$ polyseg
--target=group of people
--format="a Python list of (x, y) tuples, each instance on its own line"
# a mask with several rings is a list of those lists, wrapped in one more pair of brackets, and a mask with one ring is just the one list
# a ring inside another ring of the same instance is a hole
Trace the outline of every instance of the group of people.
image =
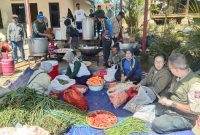
[[(17, 49), (18, 47), (21, 55), (21, 58), (22, 62), (25, 62), (25, 55), (24, 48), (23, 43), (24, 45), (24, 40), (26, 37), (24, 26), (18, 22), (18, 15), (14, 15), (16, 14), (12, 15), (12, 21), (13, 22), (9, 23), (7, 30), (7, 40), (10, 45), (11, 43), (11, 45), (13, 52), (13, 59), (15, 64), (18, 63), (19, 58), (17, 54)], [(37, 16), (36, 20), (33, 23), (33, 25), (32, 38), (36, 38), (45, 37), (49, 39), (53, 39), (53, 35), (46, 32), (48, 27), (48, 21), (46, 17), (44, 16), (42, 11), (40, 11)]]
[[(97, 31), (98, 35), (98, 36), (101, 40), (101, 44), (103, 47), (104, 65), (107, 66), (108, 66), (108, 61), (110, 54), (110, 50), (112, 42), (112, 40), (115, 42), (119, 41), (121, 29), (121, 22), (122, 20), (125, 16), (124, 12), (118, 12), (120, 13), (116, 16), (112, 16), (111, 18), (107, 17), (106, 16), (104, 10), (102, 10), (100, 4), (95, 12), (94, 13), (92, 9), (90, 12), (89, 17), (93, 18), (93, 19), (95, 23), (95, 33), (94, 31), (95, 35)], [(67, 28), (66, 34), (68, 38), (68, 44), (71, 44), (71, 48), (75, 49), (78, 45), (78, 37), (81, 37), (82, 33), (82, 22), (84, 17), (86, 17), (86, 15), (83, 9), (80, 8), (80, 4), (78, 2), (76, 5), (77, 9), (75, 12), (74, 16), (75, 20), (76, 28), (72, 26), (71, 21), (74, 18), (67, 18), (64, 22), (64, 23)]]
[[(180, 130), (192, 129), (192, 127), (196, 124), (195, 122), (200, 112), (200, 94), (199, 96), (200, 90), (200, 77), (191, 70), (189, 66), (185, 56), (179, 53), (172, 53), (169, 57), (167, 62), (164, 54), (158, 54), (154, 56), (154, 66), (150, 70), (147, 76), (142, 80), (134, 86), (139, 92), (141, 91), (140, 87), (145, 86), (149, 88), (146, 92), (146, 94), (153, 93), (156, 97), (153, 102), (156, 106), (156, 117), (152, 123), (152, 129), (158, 133), (167, 133)], [(143, 98), (139, 101), (144, 100)], [(137, 96), (133, 98), (138, 98)]]

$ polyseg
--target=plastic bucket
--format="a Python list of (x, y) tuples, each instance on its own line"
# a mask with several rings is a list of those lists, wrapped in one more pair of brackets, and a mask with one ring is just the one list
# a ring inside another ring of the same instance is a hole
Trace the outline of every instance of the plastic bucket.
[(10, 76), (14, 74), (15, 72), (14, 60), (12, 59), (2, 59), (1, 61), (2, 67), (2, 71), (4, 76)]
[(59, 74), (59, 72), (58, 68), (59, 70), (58, 61), (54, 60), (49, 60), (45, 62), (51, 63), (53, 67), (52, 71), (48, 73), (52, 80)]

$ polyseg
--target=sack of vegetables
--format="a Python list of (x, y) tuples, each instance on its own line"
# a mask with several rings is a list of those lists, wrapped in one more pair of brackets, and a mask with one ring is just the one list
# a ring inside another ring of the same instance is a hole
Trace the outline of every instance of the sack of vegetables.
[(50, 85), (48, 89), (49, 94), (54, 97), (58, 98), (63, 91), (71, 86), (75, 84), (75, 80), (74, 79), (70, 79), (68, 76), (64, 75), (59, 75), (57, 76), (56, 76), (54, 80), (52, 80)]
[(72, 105), (82, 110), (87, 110), (88, 108), (88, 103), (86, 99), (83, 94), (76, 89), (73, 88), (75, 87), (71, 87), (67, 89), (63, 92), (63, 98), (66, 103), (67, 101), (67, 103)]

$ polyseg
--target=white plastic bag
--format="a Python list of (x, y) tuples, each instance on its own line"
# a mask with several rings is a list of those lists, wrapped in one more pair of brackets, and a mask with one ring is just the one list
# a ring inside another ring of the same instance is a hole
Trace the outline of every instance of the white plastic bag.
[[(64, 75), (59, 75), (57, 76), (56, 76), (54, 80), (52, 80), (50, 85), (48, 89), (49, 93), (52, 91), (56, 93), (60, 93), (66, 89), (70, 87), (70, 86), (75, 84), (75, 80), (74, 79), (70, 79), (68, 76)], [(63, 80), (68, 81), (68, 83), (64, 85), (60, 84), (58, 80), (59, 79)]]
[(148, 122), (152, 123), (152, 122), (155, 118), (155, 105), (145, 105), (141, 107), (140, 108), (140, 109), (135, 112), (133, 116), (134, 117), (141, 119)]
[(104, 75), (104, 79), (108, 82), (111, 82), (115, 80), (115, 74), (117, 70), (116, 67), (116, 65), (114, 65), (110, 68), (106, 69), (107, 73), (107, 75)]
[(156, 98), (156, 96), (153, 91), (149, 88), (144, 86), (140, 86), (138, 92), (138, 94), (129, 101), (124, 107), (124, 109), (134, 113), (135, 112), (139, 109), (137, 108), (140, 108), (140, 106), (145, 105), (149, 105), (147, 104), (153, 103), (153, 102)]

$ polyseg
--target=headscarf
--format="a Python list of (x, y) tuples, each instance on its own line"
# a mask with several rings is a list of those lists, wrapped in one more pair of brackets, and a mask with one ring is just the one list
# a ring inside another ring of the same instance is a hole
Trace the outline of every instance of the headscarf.
[(126, 50), (126, 52), (129, 51), (131, 52), (133, 58), (134, 55), (133, 48), (130, 48)]
[(51, 72), (53, 68), (52, 64), (46, 61), (42, 61), (44, 62), (41, 62), (39, 69), (45, 71), (43, 72), (47, 73)]
[(63, 59), (64, 60), (66, 60), (68, 62), (73, 63), (79, 59), (77, 58), (76, 58), (74, 54), (72, 53), (74, 52), (68, 51), (67, 51), (64, 56)]
[(70, 25), (71, 23), (71, 21), (68, 17), (64, 22), (64, 23), (66, 27)]

